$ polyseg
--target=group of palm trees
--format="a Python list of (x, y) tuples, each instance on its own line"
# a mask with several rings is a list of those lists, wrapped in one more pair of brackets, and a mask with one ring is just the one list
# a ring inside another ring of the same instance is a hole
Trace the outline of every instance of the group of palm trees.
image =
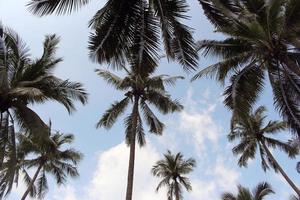
[[(229, 141), (240, 139), (240, 143), (232, 149), (233, 153), (239, 156), (238, 165), (246, 167), (249, 160), (259, 155), (263, 171), (271, 168), (281, 173), (296, 194), (295, 198), (300, 198), (300, 189), (288, 176), (272, 154), (269, 148), (277, 148), (293, 159), (298, 153), (300, 141), (282, 141), (272, 137), (278, 132), (287, 130), (296, 136), (300, 136), (300, 53), (300, 0), (198, 0), (206, 16), (218, 32), (222, 33), (227, 37), (221, 41), (210, 40), (194, 41), (191, 27), (184, 24), (183, 20), (188, 19), (188, 3), (184, 0), (108, 0), (106, 4), (96, 13), (89, 23), (91, 31), (89, 41), (90, 59), (100, 64), (108, 63), (111, 69), (125, 71), (125, 76), (121, 77), (108, 70), (97, 69), (96, 73), (109, 84), (124, 94), (123, 99), (115, 102), (105, 112), (97, 124), (97, 128), (111, 128), (119, 117), (130, 109), (124, 119), (125, 133), (125, 140), (130, 150), (126, 196), (126, 200), (132, 200), (134, 175), (134, 167), (136, 144), (142, 146), (146, 144), (144, 124), (149, 127), (149, 133), (162, 135), (165, 124), (158, 119), (152, 107), (164, 114), (180, 111), (184, 108), (177, 100), (173, 100), (166, 90), (167, 85), (172, 85), (183, 76), (155, 75), (161, 57), (177, 61), (187, 71), (195, 71), (198, 65), (198, 53), (202, 52), (206, 56), (217, 56), (221, 61), (203, 69), (194, 76), (192, 80), (207, 76), (212, 77), (223, 84), (228, 84), (224, 92), (224, 103), (232, 112), (231, 128), (228, 137)], [(53, 74), (53, 70), (63, 59), (55, 57), (59, 38), (55, 35), (46, 35), (42, 57), (33, 59), (28, 53), (28, 47), (16, 33), (8, 28), (0, 28), (0, 189), (0, 199), (4, 196), (8, 195), (21, 175), (28, 187), (22, 198), (29, 196), (42, 198), (48, 189), (46, 173), (53, 174), (58, 184), (65, 183), (67, 176), (78, 177), (77, 166), (82, 154), (71, 148), (62, 150), (60, 146), (73, 142), (73, 135), (65, 135), (51, 129), (51, 123), (46, 124), (29, 106), (35, 103), (43, 103), (49, 100), (53, 100), (63, 105), (69, 113), (75, 110), (74, 101), (78, 100), (84, 105), (87, 101), (87, 94), (80, 83), (60, 79)], [(156, 189), (167, 186), (167, 200), (183, 200), (183, 187), (189, 192), (192, 188), (191, 183), (185, 175), (191, 172), (196, 166), (195, 160), (191, 158), (185, 160), (181, 153), (173, 154), (169, 151), (154, 165), (152, 171), (153, 175), (162, 179)], [(89, 3), (89, 0), (29, 0), (28, 5), (29, 11), (39, 16), (70, 13)], [(262, 93), (266, 78), (270, 82), (275, 106), (284, 121), (271, 121), (265, 123), (265, 108), (261, 106), (255, 109), (258, 97)], [(252, 193), (246, 188), (238, 185), (238, 194), (225, 193), (221, 198), (225, 200), (260, 200), (274, 192), (269, 184), (261, 182)], [(36, 170), (32, 177), (26, 172), (34, 167)], [(161, 56), (161, 46), (164, 47), (165, 56)]]

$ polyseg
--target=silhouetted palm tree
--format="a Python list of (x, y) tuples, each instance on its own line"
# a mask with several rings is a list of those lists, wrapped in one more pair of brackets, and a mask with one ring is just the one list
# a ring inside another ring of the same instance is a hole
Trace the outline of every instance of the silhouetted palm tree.
[(299, 200), (300, 198), (298, 196), (292, 195), (290, 196), (290, 200)]
[(261, 106), (252, 113), (247, 115), (248, 117), (234, 119), (231, 133), (227, 136), (230, 141), (236, 140), (240, 140), (240, 143), (235, 146), (232, 150), (234, 154), (239, 155), (238, 165), (242, 167), (246, 167), (250, 159), (254, 159), (256, 155), (257, 151), (259, 151), (259, 155), (261, 159), (261, 165), (264, 171), (265, 171), (271, 167), (275, 170), (275, 172), (279, 171), (285, 179), (298, 195), (300, 195), (300, 191), (284, 171), (272, 154), (269, 148), (278, 149), (282, 151), (287, 154), (291, 158), (295, 158), (298, 152), (298, 148), (290, 143), (281, 141), (271, 137), (273, 136), (281, 131), (285, 130), (286, 126), (284, 122), (276, 121), (270, 121), (265, 125), (263, 120), (267, 117), (263, 115), (266, 110), (263, 106)]
[[(81, 154), (77, 151), (71, 148), (65, 148), (64, 145), (73, 143), (74, 137), (72, 134), (64, 134), (57, 132), (52, 134), (47, 138), (43, 138), (42, 140), (37, 137), (33, 137), (28, 134), (18, 134), (18, 152), (20, 160), (18, 164), (24, 173), (24, 180), (27, 185), (27, 188), (21, 199), (25, 200), (29, 193), (33, 197), (38, 196), (36, 197), (43, 198), (48, 189), (46, 173), (52, 174), (57, 184), (61, 184), (65, 183), (67, 176), (76, 177), (79, 175), (77, 169), (77, 165), (81, 158)], [(26, 170), (36, 168), (36, 171), (31, 179)]]
[(300, 2), (297, 0), (278, 0), (274, 1), (264, 0), (248, 0), (238, 1), (216, 0), (199, 0), (204, 10), (207, 17), (215, 26), (217, 32), (223, 33), (227, 37), (223, 40), (205, 40), (199, 42), (199, 49), (203, 50), (204, 56), (209, 55), (220, 57), (221, 61), (202, 70), (193, 78), (196, 79), (206, 75), (214, 77), (219, 81), (223, 83), (230, 78), (229, 85), (224, 93), (225, 97), (224, 103), (238, 115), (242, 115), (249, 112), (259, 96), (267, 78), (271, 85), (273, 92), (275, 106), (283, 117), (284, 121), (287, 121), (292, 130), (300, 135), (300, 70), (299, 60), (300, 56), (299, 29), (300, 20), (299, 16), (300, 10)]
[(183, 159), (183, 156), (180, 152), (174, 155), (169, 151), (164, 155), (164, 159), (160, 160), (153, 166), (152, 171), (153, 175), (162, 179), (156, 189), (157, 192), (161, 187), (167, 187), (168, 192), (167, 193), (168, 200), (183, 200), (182, 192), (183, 193), (182, 186), (188, 191), (192, 191), (192, 187), (189, 178), (184, 176), (184, 175), (188, 174), (193, 171), (196, 166), (196, 162), (194, 159), (190, 158), (186, 160)]
[[(52, 35), (46, 36), (43, 46), (44, 47), (41, 58), (34, 59), (30, 58), (28, 47), (15, 32), (7, 28), (0, 27), (0, 123), (0, 168), (2, 168), (3, 161), (9, 159), (11, 162), (10, 172), (7, 171), (8, 175), (13, 174), (15, 163), (17, 161), (16, 154), (16, 148), (14, 124), (16, 122), (21, 129), (37, 136), (45, 136), (49, 132), (48, 127), (40, 118), (29, 106), (35, 103), (43, 103), (47, 101), (52, 100), (64, 105), (70, 113), (76, 109), (73, 104), (74, 100), (79, 100), (84, 104), (87, 100), (87, 94), (80, 83), (60, 79), (53, 74), (53, 71), (63, 59), (55, 57), (56, 51), (59, 40), (58, 36)], [(8, 193), (11, 189), (14, 178), (12, 177), (11, 181), (8, 185)]]
[[(126, 61), (127, 55), (134, 44), (135, 35), (139, 32), (145, 32), (151, 29), (157, 33), (161, 32), (167, 57), (171, 59), (175, 59), (187, 70), (193, 69), (197, 67), (198, 56), (196, 50), (191, 28), (181, 22), (182, 20), (190, 18), (187, 16), (188, 6), (186, 0), (122, 0), (107, 0), (105, 5), (96, 13), (90, 22), (90, 26), (93, 30), (89, 43), (90, 55), (92, 59), (101, 63), (105, 62), (122, 64)], [(90, 0), (31, 0), (28, 5), (31, 12), (41, 16), (55, 13), (60, 14), (69, 13), (73, 10), (77, 10), (79, 7), (87, 4)], [(141, 42), (146, 43), (153, 41), (160, 42), (160, 36), (153, 35), (149, 38)], [(157, 54), (159, 49), (148, 49), (153, 54)]]
[[(294, 138), (288, 142), (292, 143), (291, 144), (291, 145), (295, 145), (298, 149), (299, 151), (300, 147), (300, 141), (299, 137), (295, 137), (297, 138)], [(300, 173), (300, 162), (297, 162), (296, 167), (297, 172)]]
[(236, 195), (232, 194), (234, 193), (229, 193), (227, 192), (222, 195), (222, 200), (262, 200), (266, 198), (266, 197), (274, 192), (271, 187), (268, 183), (259, 183), (253, 191), (254, 192), (250, 192), (250, 190), (240, 185), (238, 187), (238, 191)]
[[(126, 142), (130, 147), (130, 152), (127, 187), (126, 200), (132, 200), (133, 181), (134, 171), (135, 150), (136, 140), (141, 147), (145, 144), (145, 136), (141, 114), (141, 111), (147, 125), (150, 127), (149, 132), (154, 134), (161, 135), (163, 131), (164, 125), (156, 116), (149, 105), (152, 105), (164, 114), (170, 113), (175, 111), (179, 111), (183, 108), (178, 101), (171, 99), (165, 88), (165, 84), (174, 85), (177, 79), (181, 79), (184, 77), (170, 77), (166, 75), (152, 76), (156, 68), (156, 62), (147, 57), (142, 54), (134, 54), (135, 51), (139, 52), (139, 48), (143, 51), (143, 43), (137, 43), (137, 47), (132, 50), (130, 68), (123, 67), (126, 73), (126, 77), (122, 78), (106, 70), (96, 70), (99, 76), (100, 76), (118, 90), (124, 92), (124, 99), (115, 102), (111, 106), (104, 114), (98, 123), (97, 127), (111, 128), (119, 116), (124, 113), (127, 107), (132, 103), (131, 112), (125, 119), (124, 122), (126, 129), (125, 133), (126, 135)], [(147, 66), (147, 68), (143, 68), (143, 66)]]
[[(17, 138), (15, 155), (16, 161), (12, 163), (11, 159), (4, 160), (0, 173), (0, 180), (1, 194), (0, 198), (2, 198), (4, 194), (8, 195), (10, 191), (11, 183), (16, 183), (16, 187), (18, 185), (20, 173), (22, 174), (27, 188), (21, 199), (25, 199), (29, 193), (31, 197), (36, 197), (42, 198), (48, 190), (48, 185), (46, 177), (46, 173), (52, 174), (59, 185), (65, 182), (67, 175), (74, 177), (78, 176), (77, 167), (78, 162), (81, 160), (81, 154), (77, 151), (71, 148), (66, 148), (65, 145), (73, 143), (74, 137), (72, 134), (62, 134), (57, 131), (55, 133), (51, 133), (51, 124), (50, 122), (49, 132), (46, 136), (42, 137), (30, 134), (29, 132), (17, 134)], [(28, 175), (27, 170), (37, 167), (37, 169), (32, 178)], [(15, 167), (11, 165), (15, 163)], [(12, 172), (11, 168), (15, 168)], [(13, 154), (14, 152), (8, 152)]]

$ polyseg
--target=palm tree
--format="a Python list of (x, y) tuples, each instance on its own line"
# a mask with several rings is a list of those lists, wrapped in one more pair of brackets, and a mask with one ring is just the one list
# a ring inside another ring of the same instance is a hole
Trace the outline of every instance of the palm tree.
[[(294, 138), (293, 139), (289, 141), (291, 145), (295, 145), (299, 150), (300, 148), (300, 138), (298, 137)], [(299, 174), (300, 172), (300, 162), (297, 162), (296, 166), (296, 170)]]
[[(300, 152), (300, 138), (296, 138), (296, 144)], [(298, 161), (297, 166), (296, 168), (298, 173), (300, 173), (300, 161), (299, 163)]]
[[(50, 100), (55, 101), (63, 105), (70, 112), (75, 111), (74, 100), (78, 100), (85, 105), (87, 99), (87, 94), (80, 83), (60, 79), (53, 74), (53, 71), (62, 60), (62, 59), (55, 56), (59, 39), (56, 35), (52, 35), (46, 36), (43, 46), (44, 48), (42, 56), (36, 59), (30, 58), (28, 47), (16, 33), (10, 29), (0, 27), (0, 117), (0, 170), (2, 167), (3, 161), (9, 159), (12, 165), (7, 172), (9, 176), (13, 173), (16, 163), (16, 146), (14, 126), (16, 122), (23, 131), (34, 135), (43, 137), (49, 134), (48, 127), (37, 114), (29, 106), (35, 103), (43, 103)], [(8, 193), (11, 189), (14, 178), (12, 178), (8, 188)]]
[(290, 200), (299, 200), (300, 198), (298, 196), (292, 195), (290, 196)]
[(261, 159), (261, 165), (264, 171), (265, 171), (271, 167), (275, 170), (275, 172), (279, 171), (288, 183), (298, 195), (300, 195), (300, 191), (290, 178), (288, 176), (276, 160), (269, 149), (269, 148), (278, 149), (284, 152), (291, 158), (295, 158), (298, 152), (298, 148), (290, 143), (281, 141), (275, 138), (270, 137), (286, 129), (286, 124), (281, 121), (270, 121), (264, 126), (264, 119), (267, 117), (263, 115), (266, 110), (264, 106), (260, 106), (259, 108), (252, 113), (248, 114), (248, 117), (240, 118), (234, 118), (233, 123), (232, 129), (228, 137), (229, 141), (238, 140), (239, 138), (240, 143), (235, 146), (232, 150), (235, 155), (240, 155), (238, 161), (238, 165), (241, 167), (247, 167), (248, 161), (255, 158), (256, 154), (258, 151)]
[[(127, 69), (124, 65), (123, 67), (127, 75), (123, 78), (120, 77), (106, 70), (95, 70), (101, 77), (118, 90), (124, 92), (124, 98), (120, 101), (114, 102), (106, 111), (97, 124), (97, 127), (111, 128), (121, 114), (132, 104), (131, 111), (129, 115), (125, 118), (124, 123), (126, 128), (125, 133), (126, 143), (130, 146), (130, 150), (128, 174), (126, 200), (131, 200), (132, 198), (134, 170), (135, 152), (136, 141), (141, 146), (145, 146), (145, 136), (141, 114), (141, 112), (146, 123), (149, 127), (149, 132), (157, 135), (161, 135), (163, 131), (164, 125), (156, 116), (149, 106), (152, 105), (164, 114), (182, 110), (182, 107), (178, 101), (171, 99), (165, 88), (165, 84), (174, 85), (177, 79), (180, 79), (184, 77), (170, 77), (166, 75), (152, 76), (156, 68), (155, 63), (143, 56), (139, 58), (135, 56), (136, 54), (132, 53), (130, 69)], [(147, 68), (142, 68), (142, 66), (147, 66)], [(132, 49), (133, 52), (137, 49)], [(140, 45), (144, 44), (138, 43)]]
[[(145, 27), (150, 27), (157, 32), (161, 32), (166, 54), (168, 58), (177, 60), (185, 69), (190, 70), (197, 67), (198, 56), (196, 50), (191, 28), (180, 21), (190, 18), (187, 16), (188, 6), (186, 0), (108, 0), (104, 6), (94, 15), (90, 22), (90, 26), (93, 31), (91, 34), (89, 42), (90, 55), (93, 61), (122, 64), (126, 61), (127, 55), (134, 43), (134, 39), (137, 32), (145, 31)], [(31, 0), (28, 5), (31, 12), (40, 16), (46, 15), (54, 13), (59, 14), (69, 13), (73, 10), (77, 10), (79, 7), (87, 4), (90, 0)], [(161, 37), (153, 35), (149, 40), (144, 40), (144, 43), (152, 42), (150, 40), (159, 41)], [(146, 17), (146, 12), (152, 16), (149, 21), (143, 21)], [(158, 49), (149, 49), (153, 55), (158, 53)]]
[[(65, 148), (64, 145), (73, 143), (74, 137), (72, 134), (63, 134), (58, 132), (51, 134), (46, 138), (41, 139), (37, 137), (33, 137), (29, 134), (18, 134), (18, 141), (19, 167), (24, 174), (24, 180), (27, 185), (27, 188), (21, 199), (21, 200), (25, 200), (29, 193), (33, 197), (37, 196), (39, 198), (43, 198), (48, 189), (46, 173), (52, 174), (58, 184), (62, 184), (65, 183), (67, 176), (76, 177), (79, 175), (77, 169), (77, 164), (81, 159), (82, 155), (77, 151), (71, 148)], [(36, 170), (33, 177), (31, 179), (26, 170), (36, 168)]]
[(300, 53), (299, 49), (300, 45), (298, 36), (300, 31), (299, 27), (300, 21), (299, 15), (300, 11), (300, 2), (297, 0), (278, 0), (274, 1), (264, 0), (247, 0), (237, 1), (215, 0), (199, 0), (204, 10), (207, 17), (215, 26), (217, 32), (223, 33), (226, 37), (224, 40), (206, 40), (200, 41), (198, 45), (200, 51), (202, 49), (205, 56), (209, 55), (216, 56), (223, 59), (221, 61), (207, 67), (194, 76), (193, 80), (206, 75), (214, 77), (223, 84), (230, 77), (229, 85), (224, 93), (225, 97), (224, 103), (238, 115), (242, 115), (249, 112), (257, 100), (262, 90), (267, 78), (273, 90), (274, 102), (275, 106), (294, 132), (300, 136), (300, 109), (299, 105), (300, 89), (300, 72), (299, 59)]
[(183, 190), (182, 189), (182, 185), (187, 191), (191, 191), (192, 189), (191, 182), (190, 184), (189, 178), (183, 176), (193, 171), (193, 170), (196, 166), (196, 162), (194, 159), (190, 158), (186, 160), (183, 159), (183, 155), (180, 153), (176, 153), (178, 154), (174, 155), (169, 151), (165, 154), (164, 155), (164, 159), (160, 160), (153, 166), (152, 171), (153, 175), (162, 179), (158, 185), (156, 189), (157, 192), (161, 187), (166, 186), (168, 190), (167, 196), (169, 200), (181, 200), (183, 199), (182, 194)]
[(262, 200), (266, 198), (269, 195), (273, 193), (275, 193), (272, 189), (270, 185), (268, 183), (262, 182), (264, 183), (259, 183), (253, 191), (254, 192), (250, 192), (249, 189), (246, 188), (240, 185), (238, 187), (238, 192), (235, 196), (233, 193), (229, 193), (227, 192), (222, 195), (222, 200)]

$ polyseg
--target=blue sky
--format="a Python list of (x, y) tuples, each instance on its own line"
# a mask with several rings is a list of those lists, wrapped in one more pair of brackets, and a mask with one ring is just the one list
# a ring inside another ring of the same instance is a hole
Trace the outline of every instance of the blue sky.
[[(89, 33), (88, 22), (93, 15), (105, 2), (104, 0), (94, 0), (87, 6), (69, 16), (51, 16), (39, 18), (30, 14), (25, 7), (27, 0), (0, 0), (0, 20), (6, 25), (18, 32), (31, 49), (31, 53), (33, 57), (41, 55), (44, 36), (48, 34), (57, 34), (62, 38), (59, 46), (58, 55), (63, 57), (64, 61), (55, 72), (59, 77), (82, 82), (89, 93), (89, 103), (85, 106), (78, 104), (78, 111), (69, 116), (67, 112), (62, 106), (55, 103), (48, 103), (44, 105), (34, 105), (33, 107), (46, 122), (51, 118), (54, 128), (63, 132), (75, 134), (76, 140), (74, 146), (85, 155), (80, 165), (80, 178), (73, 180), (69, 179), (67, 184), (59, 188), (50, 183), (50, 190), (46, 198), (50, 200), (114, 200), (123, 199), (125, 193), (128, 156), (128, 148), (123, 144), (124, 132), (121, 119), (110, 131), (102, 129), (95, 130), (95, 125), (100, 116), (113, 101), (119, 99), (122, 95), (107, 85), (94, 73), (94, 69), (107, 67), (92, 63), (88, 58), (87, 42)], [(134, 199), (141, 200), (166, 199), (164, 190), (157, 194), (153, 191), (158, 181), (150, 175), (151, 166), (158, 160), (167, 149), (174, 151), (182, 151), (186, 157), (195, 157), (198, 165), (191, 177), (194, 192), (185, 195), (185, 200), (195, 200), (220, 199), (220, 194), (225, 191), (230, 191), (234, 192), (238, 183), (251, 188), (261, 181), (267, 181), (272, 184), (277, 194), (268, 199), (287, 199), (293, 192), (281, 178), (272, 171), (264, 174), (259, 166), (259, 161), (252, 161), (247, 169), (241, 169), (236, 166), (236, 159), (232, 154), (230, 149), (232, 145), (227, 142), (226, 138), (229, 128), (230, 113), (222, 104), (222, 88), (212, 80), (205, 79), (190, 83), (191, 74), (186, 74), (177, 63), (167, 63), (164, 59), (158, 72), (173, 75), (185, 75), (186, 79), (178, 82), (176, 88), (169, 88), (170, 93), (184, 104), (185, 109), (182, 113), (161, 116), (167, 127), (163, 137), (148, 135), (146, 148), (138, 149), (136, 165)], [(213, 29), (202, 13), (201, 7), (196, 0), (190, 0), (192, 21), (186, 22), (195, 29), (195, 39), (219, 39), (223, 36), (213, 33)], [(295, 171), (296, 160), (290, 160), (283, 154), (274, 152), (279, 162), (294, 181), (300, 186), (299, 175)], [(267, 86), (259, 103), (266, 105), (269, 111), (269, 118), (274, 119), (278, 118), (278, 114), (273, 110), (271, 92)], [(23, 193), (25, 187), (21, 184), (8, 199), (19, 199), (18, 195)], [(201, 57), (199, 67), (204, 67), (216, 60)]]

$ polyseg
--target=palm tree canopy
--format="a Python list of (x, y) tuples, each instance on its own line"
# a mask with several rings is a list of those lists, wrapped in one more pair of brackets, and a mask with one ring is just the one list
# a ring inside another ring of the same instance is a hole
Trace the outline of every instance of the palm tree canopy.
[[(37, 114), (28, 106), (38, 103), (43, 103), (50, 100), (55, 101), (61, 104), (70, 112), (75, 110), (73, 101), (78, 100), (84, 104), (87, 102), (87, 94), (80, 83), (67, 80), (63, 80), (53, 75), (53, 71), (63, 59), (56, 57), (56, 52), (59, 39), (56, 35), (52, 35), (46, 36), (43, 45), (43, 52), (41, 57), (34, 59), (30, 57), (29, 48), (16, 32), (10, 29), (1, 27), (0, 28), (0, 107), (0, 168), (2, 168), (3, 162), (9, 160), (12, 166), (17, 165), (16, 150), (15, 121), (23, 131), (33, 135), (43, 137), (48, 135), (49, 128)], [(9, 174), (14, 174), (14, 167), (11, 167)], [(10, 179), (9, 188), (11, 188), (14, 180)]]
[(260, 182), (252, 192), (247, 188), (244, 187), (240, 185), (238, 187), (238, 191), (236, 195), (235, 195), (232, 193), (227, 192), (222, 195), (222, 200), (261, 200), (266, 199), (267, 196), (275, 193), (272, 188), (268, 183), (264, 182), (261, 183)]
[(300, 198), (299, 197), (295, 195), (291, 195), (290, 198), (290, 200), (299, 200)]
[(30, 58), (29, 49), (19, 36), (9, 28), (4, 29), (3, 42), (5, 46), (5, 53), (1, 55), (0, 59), (3, 64), (0, 75), (1, 84), (0, 99), (1, 105), (0, 109), (1, 113), (6, 112), (9, 110), (13, 111), (21, 127), (25, 129), (31, 129), (32, 133), (35, 130), (40, 133), (41, 129), (47, 127), (34, 111), (33, 111), (27, 106), (34, 103), (43, 103), (49, 100), (53, 100), (63, 105), (70, 113), (75, 109), (73, 101), (78, 99), (81, 103), (85, 104), (87, 100), (87, 94), (80, 83), (67, 80), (63, 80), (57, 77), (53, 73), (53, 71), (63, 59), (55, 56), (59, 39), (56, 35), (50, 35), (45, 37), (42, 56), (37, 59)]
[(249, 112), (263, 89), (267, 76), (272, 88), (275, 105), (285, 121), (287, 121), (292, 130), (300, 135), (300, 107), (299, 109), (300, 85), (299, 46), (300, 16), (300, 3), (296, 0), (249, 0), (237, 1), (215, 0), (199, 0), (203, 8), (208, 19), (214, 24), (216, 31), (224, 34), (227, 38), (219, 41), (213, 40), (205, 40), (198, 43), (199, 50), (203, 51), (204, 55), (216, 56), (223, 59), (217, 63), (205, 68), (195, 75), (194, 79), (207, 75), (215, 78), (222, 83), (230, 77), (229, 84), (224, 93), (225, 97), (224, 103), (237, 114), (242, 115)]
[[(74, 140), (74, 136), (71, 134), (64, 134), (56, 132), (45, 138), (35, 137), (27, 133), (23, 134), (18, 134), (17, 155), (18, 161), (16, 173), (22, 172), (24, 178), (24, 182), (29, 186), (32, 179), (27, 172), (28, 169), (41, 167), (40, 173), (35, 183), (31, 189), (30, 194), (33, 197), (38, 196), (36, 197), (42, 198), (48, 190), (48, 186), (46, 174), (48, 173), (52, 175), (58, 184), (62, 184), (66, 182), (67, 176), (74, 177), (78, 177), (77, 165), (82, 158), (82, 154), (74, 149), (65, 147), (66, 145), (71, 144)], [(9, 177), (9, 172), (12, 164), (8, 161), (5, 162), (1, 171), (1, 188), (4, 189), (7, 183), (6, 181)], [(15, 176), (15, 181), (18, 182), (18, 175)], [(5, 190), (1, 191), (5, 193)]]
[[(168, 58), (177, 60), (187, 70), (196, 69), (198, 57), (196, 50), (191, 28), (181, 22), (183, 20), (188, 19), (187, 13), (189, 9), (186, 0), (108, 0), (102, 8), (98, 10), (90, 22), (90, 26), (93, 31), (91, 34), (89, 42), (90, 56), (93, 60), (101, 63), (105, 62), (113, 64), (120, 64), (126, 62), (130, 50), (134, 45), (138, 35), (145, 35), (150, 34), (150, 38), (142, 37), (142, 42), (150, 45), (154, 42), (159, 43), (160, 39), (159, 32), (161, 32), (166, 54)], [(90, 0), (31, 0), (28, 5), (30, 10), (35, 14), (42, 16), (56, 12), (58, 14), (69, 13), (71, 10), (87, 4)], [(159, 53), (159, 48), (145, 48), (144, 51), (150, 56), (154, 56)]]
[[(294, 138), (289, 141), (291, 145), (295, 145), (299, 150), (300, 148), (300, 138), (299, 137), (295, 137), (297, 138)], [(296, 170), (299, 174), (300, 172), (300, 162), (297, 162), (296, 166)]]
[[(111, 128), (119, 116), (124, 113), (126, 109), (136, 96), (138, 99), (138, 103), (144, 119), (149, 128), (149, 132), (160, 135), (162, 134), (165, 125), (159, 120), (151, 109), (151, 105), (158, 109), (161, 113), (165, 114), (181, 110), (183, 106), (176, 100), (172, 100), (170, 96), (165, 89), (165, 85), (174, 85), (177, 79), (184, 79), (180, 76), (170, 77), (166, 75), (153, 76), (152, 74), (155, 72), (155, 68), (147, 72), (146, 70), (140, 71), (133, 61), (130, 69), (124, 68), (127, 74), (124, 78), (122, 78), (106, 70), (96, 70), (97, 74), (118, 90), (124, 92), (124, 97), (122, 100), (114, 102), (106, 111), (97, 124), (97, 127)], [(138, 142), (141, 146), (145, 144), (144, 132), (142, 118), (139, 112), (137, 114), (137, 136)], [(130, 113), (126, 118), (124, 122), (126, 129), (126, 142), (130, 145), (130, 137), (133, 120), (132, 119), (134, 114)]]
[(266, 170), (271, 166), (276, 170), (276, 168), (270, 159), (267, 155), (264, 147), (264, 143), (268, 148), (278, 149), (286, 153), (291, 158), (295, 158), (298, 152), (298, 148), (290, 143), (281, 141), (274, 138), (273, 137), (281, 131), (286, 130), (286, 124), (281, 121), (269, 121), (266, 125), (264, 121), (266, 117), (264, 114), (266, 110), (262, 105), (253, 112), (248, 115), (248, 117), (234, 119), (232, 123), (232, 129), (228, 137), (229, 141), (240, 140), (238, 144), (232, 149), (233, 153), (240, 156), (238, 162), (239, 166), (247, 166), (249, 160), (255, 158), (257, 152), (259, 152), (261, 159), (261, 164), (263, 169)]
[[(189, 178), (184, 176), (192, 172), (193, 170), (196, 166), (196, 161), (192, 158), (190, 158), (186, 160), (184, 159), (182, 154), (177, 152), (176, 156), (169, 151), (165, 154), (164, 155), (164, 159), (160, 160), (153, 166), (152, 170), (152, 174), (157, 177), (162, 179), (158, 185), (156, 189), (157, 192), (161, 187), (167, 187), (168, 189), (168, 200), (172, 200), (176, 194), (176, 189), (178, 190), (178, 194), (182, 200), (182, 186), (188, 191), (192, 191), (191, 181), (190, 183)], [(181, 185), (177, 186), (178, 182)]]

